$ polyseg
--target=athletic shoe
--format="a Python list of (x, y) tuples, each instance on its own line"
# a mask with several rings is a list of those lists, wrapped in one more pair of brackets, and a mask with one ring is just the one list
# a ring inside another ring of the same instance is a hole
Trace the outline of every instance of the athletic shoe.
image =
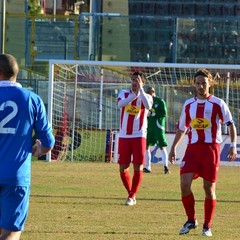
[(151, 173), (151, 170), (146, 169), (148, 168), (143, 168), (143, 172), (146, 173)]
[(203, 227), (202, 233), (202, 237), (203, 236), (211, 237), (212, 235), (211, 229), (207, 227)]
[(164, 166), (164, 174), (170, 174), (171, 173), (167, 166)]
[(187, 221), (180, 230), (179, 233), (180, 235), (190, 233), (188, 232), (192, 229), (194, 229), (198, 227), (198, 223), (196, 219), (195, 221)]
[(125, 203), (125, 205), (130, 206), (136, 205), (137, 202), (135, 196), (133, 199), (128, 197)]

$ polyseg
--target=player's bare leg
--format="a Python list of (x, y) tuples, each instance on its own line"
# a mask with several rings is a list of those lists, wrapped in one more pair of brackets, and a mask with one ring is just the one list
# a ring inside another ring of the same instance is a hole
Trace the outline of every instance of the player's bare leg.
[(11, 231), (3, 229), (1, 229), (1, 231), (0, 240), (19, 240), (21, 235), (21, 231)]

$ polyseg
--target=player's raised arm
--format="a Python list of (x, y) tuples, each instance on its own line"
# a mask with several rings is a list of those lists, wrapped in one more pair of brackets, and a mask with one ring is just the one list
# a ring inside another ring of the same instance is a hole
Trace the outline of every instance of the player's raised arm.
[(117, 104), (119, 108), (126, 106), (132, 101), (136, 98), (136, 94), (134, 92), (126, 93), (125, 89), (124, 91), (123, 89), (119, 94), (117, 100)]

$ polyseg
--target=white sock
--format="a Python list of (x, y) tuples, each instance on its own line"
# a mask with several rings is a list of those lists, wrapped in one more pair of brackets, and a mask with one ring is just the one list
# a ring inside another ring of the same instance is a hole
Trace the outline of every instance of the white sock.
[(150, 171), (151, 171), (151, 153), (149, 148), (147, 151), (146, 149), (145, 160), (145, 168)]
[(163, 147), (162, 151), (161, 149), (163, 164), (164, 166), (168, 167), (168, 155), (166, 147)]

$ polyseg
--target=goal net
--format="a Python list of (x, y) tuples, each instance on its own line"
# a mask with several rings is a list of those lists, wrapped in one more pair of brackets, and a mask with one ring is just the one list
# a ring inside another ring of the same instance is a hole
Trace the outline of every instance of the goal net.
[[(119, 62), (51, 60), (49, 63), (49, 80), (48, 111), (49, 117), (53, 127), (56, 140), (55, 146), (51, 154), (51, 159), (60, 160), (83, 161), (112, 161), (116, 135), (119, 125), (120, 112), (115, 101), (120, 90), (131, 88), (131, 74), (135, 71), (140, 71), (144, 73), (147, 79), (145, 87), (151, 86), (155, 88), (157, 97), (158, 96), (166, 100), (168, 113), (166, 132), (175, 132), (177, 124), (184, 101), (191, 96), (195, 94), (195, 89), (193, 85), (193, 77), (198, 68), (206, 68), (210, 70), (214, 78), (218, 84), (214, 88), (214, 95), (225, 100), (229, 106), (232, 113), (239, 133), (240, 105), (239, 89), (240, 79), (240, 66), (234, 65), (219, 65), (185, 64), (149, 63)], [(226, 129), (222, 129), (225, 134)]]

